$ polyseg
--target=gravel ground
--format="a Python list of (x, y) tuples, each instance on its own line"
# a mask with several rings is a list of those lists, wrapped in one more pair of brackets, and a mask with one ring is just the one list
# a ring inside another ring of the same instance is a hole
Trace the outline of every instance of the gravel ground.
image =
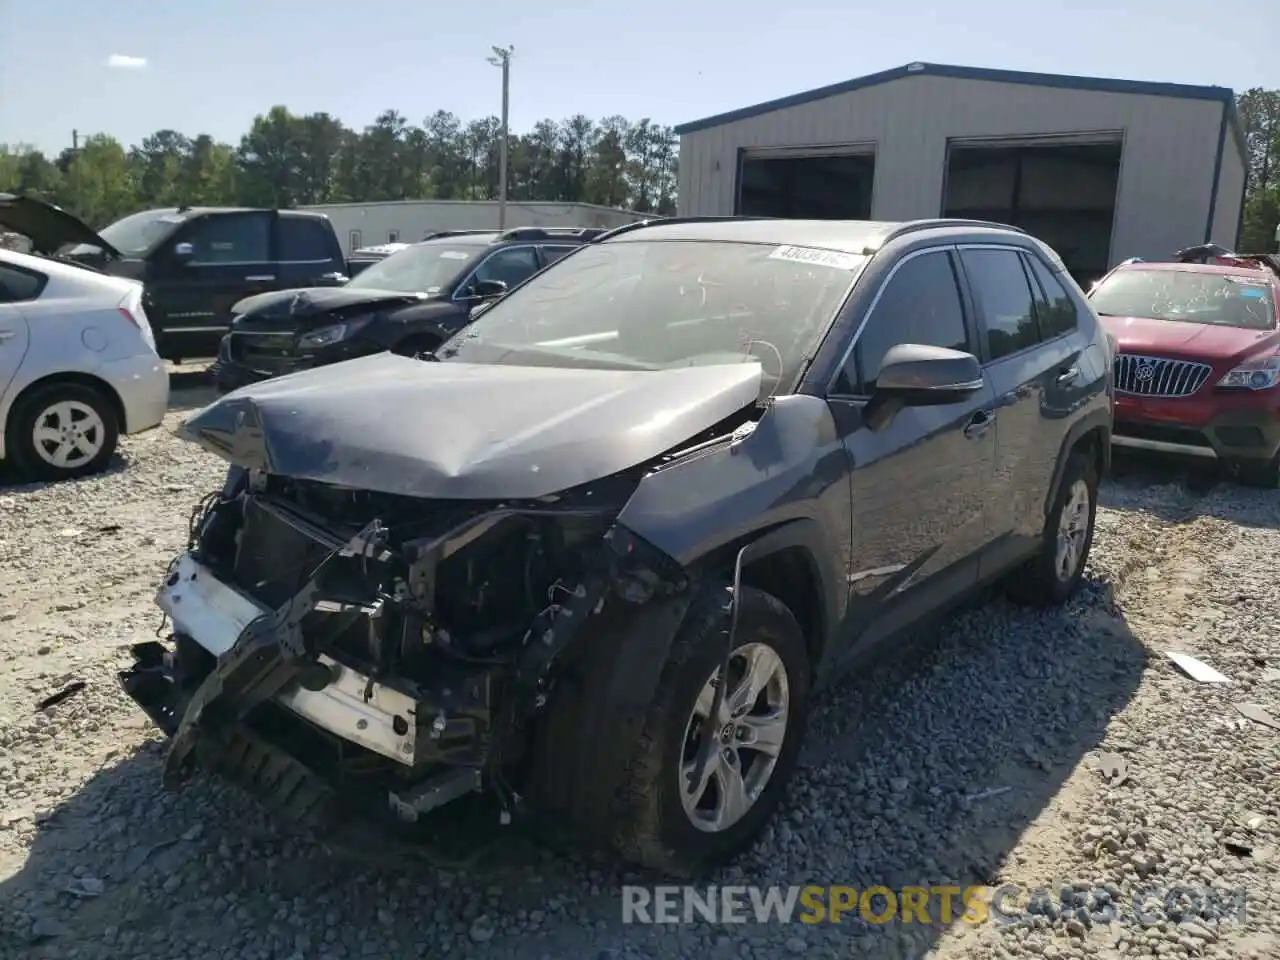
[[(1280, 793), (1280, 733), (1239, 715), (1235, 702), (1257, 703), (1280, 717), (1280, 496), (1142, 468), (1107, 482), (1087, 588), (1067, 610), (1034, 614), (996, 600), (958, 615), (925, 642), (824, 696), (811, 723), (809, 746), (786, 809), (756, 849), (717, 879), (723, 884), (1011, 884), (1053, 891), (1042, 904), (1011, 899), (1018, 923), (871, 925), (849, 913), (840, 924), (623, 925), (619, 886), (646, 879), (608, 862), (555, 853), (487, 822), (473, 830), (491, 840), (478, 860), (462, 867), (429, 863), (413, 848), (352, 854), (281, 834), (251, 800), (207, 778), (174, 796), (158, 789), (163, 746), (114, 681), (130, 643), (152, 636), (160, 620), (151, 598), (164, 567), (183, 542), (191, 503), (222, 479), (219, 462), (158, 430), (124, 442), (117, 470), (98, 478), (48, 487), (0, 487), (0, 956), (152, 960), (443, 956), (615, 958), (648, 957), (1271, 957), (1280, 956)], [(1150, 925), (1104, 921), (1105, 900), (1125, 907), (1145, 886), (1246, 889), (1245, 919), (1149, 900)], [(1162, 656), (1169, 648), (1194, 653), (1236, 680), (1231, 686), (1197, 684)], [(60, 704), (37, 712), (36, 703), (79, 680), (86, 686)], [(171, 422), (208, 396), (178, 390)]]

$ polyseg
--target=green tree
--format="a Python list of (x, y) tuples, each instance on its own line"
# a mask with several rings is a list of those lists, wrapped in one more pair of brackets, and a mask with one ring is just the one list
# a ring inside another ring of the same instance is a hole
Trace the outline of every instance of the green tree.
[[(491, 116), (465, 122), (448, 111), (434, 111), (417, 126), (395, 109), (385, 110), (364, 130), (352, 130), (328, 113), (297, 115), (280, 104), (257, 116), (234, 147), (203, 134), (160, 129), (127, 149), (107, 135), (88, 136), (77, 150), (69, 147), (51, 157), (24, 145), (0, 146), (0, 189), (29, 194), (59, 204), (98, 226), (134, 209), (190, 205), (290, 206), (325, 202), (412, 199), (494, 199), (498, 197), (501, 138), (499, 118)], [(646, 118), (637, 123), (615, 115), (599, 123), (579, 114), (563, 121), (541, 119), (529, 132), (509, 134), (508, 196), (515, 201), (585, 201), (670, 214), (675, 209), (677, 141), (671, 130)]]
[(1270, 251), (1275, 249), (1275, 232), (1280, 219), (1280, 90), (1253, 88), (1238, 96), (1237, 106), (1246, 136), (1248, 152), (1248, 175), (1242, 235), (1239, 244), (1243, 251)]

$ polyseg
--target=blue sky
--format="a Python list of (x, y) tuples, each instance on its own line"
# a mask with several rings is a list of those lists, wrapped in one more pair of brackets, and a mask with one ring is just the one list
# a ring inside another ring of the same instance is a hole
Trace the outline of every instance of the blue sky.
[[(514, 44), (511, 113), (512, 128), (521, 132), (542, 117), (616, 114), (674, 124), (918, 60), (976, 66), (1227, 86), (1280, 88), (1280, 4), (1235, 5), (1191, 0), (1071, 0), (980, 0), (897, 3), (840, 0), (651, 0), (645, 3), (499, 1), (456, 3), (313, 0), (232, 0), (167, 4), (153, 0), (0, 0), (0, 142), (27, 142), (52, 152), (70, 144), (71, 131), (111, 133), (129, 144), (163, 126), (236, 142), (255, 114), (281, 102), (297, 113), (324, 110), (359, 128), (392, 106), (415, 122), (439, 108), (468, 119), (499, 112), (500, 72), (485, 62), (491, 44)], [(145, 60), (110, 68), (112, 56)]]

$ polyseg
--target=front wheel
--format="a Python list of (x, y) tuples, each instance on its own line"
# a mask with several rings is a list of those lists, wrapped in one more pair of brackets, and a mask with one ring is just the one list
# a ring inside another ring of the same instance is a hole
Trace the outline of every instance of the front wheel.
[(1237, 467), (1237, 477), (1243, 485), (1271, 490), (1276, 489), (1280, 484), (1280, 452), (1268, 461), (1249, 461), (1241, 462)]
[(34, 479), (59, 480), (84, 476), (101, 471), (115, 452), (119, 434), (119, 424), (114, 405), (97, 389), (78, 383), (54, 383), (37, 389), (18, 403), (10, 419), (12, 449), (16, 465), (21, 473)]
[[(781, 801), (795, 767), (807, 719), (811, 667), (803, 634), (790, 610), (774, 596), (749, 586), (740, 591), (737, 630), (726, 676), (721, 676), (732, 611), (730, 588), (724, 585), (708, 588), (689, 610), (671, 645), (652, 696), (625, 722), (591, 725), (583, 719), (629, 714), (629, 704), (597, 702), (614, 683), (586, 676), (577, 705), (546, 744), (544, 775), (560, 783), (570, 818), (633, 863), (671, 875), (692, 875), (743, 852), (758, 836)], [(565, 742), (578, 737), (617, 737), (614, 743)], [(715, 705), (716, 689), (724, 685), (722, 703)]]

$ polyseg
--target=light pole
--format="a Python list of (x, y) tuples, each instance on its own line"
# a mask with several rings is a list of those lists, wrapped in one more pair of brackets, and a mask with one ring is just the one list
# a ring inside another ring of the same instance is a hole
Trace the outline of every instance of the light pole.
[(514, 51), (514, 46), (503, 47), (492, 46), (493, 56), (488, 58), (489, 63), (502, 69), (501, 137), (499, 153), (499, 230), (505, 230), (507, 196), (509, 136), (509, 91), (510, 61)]

